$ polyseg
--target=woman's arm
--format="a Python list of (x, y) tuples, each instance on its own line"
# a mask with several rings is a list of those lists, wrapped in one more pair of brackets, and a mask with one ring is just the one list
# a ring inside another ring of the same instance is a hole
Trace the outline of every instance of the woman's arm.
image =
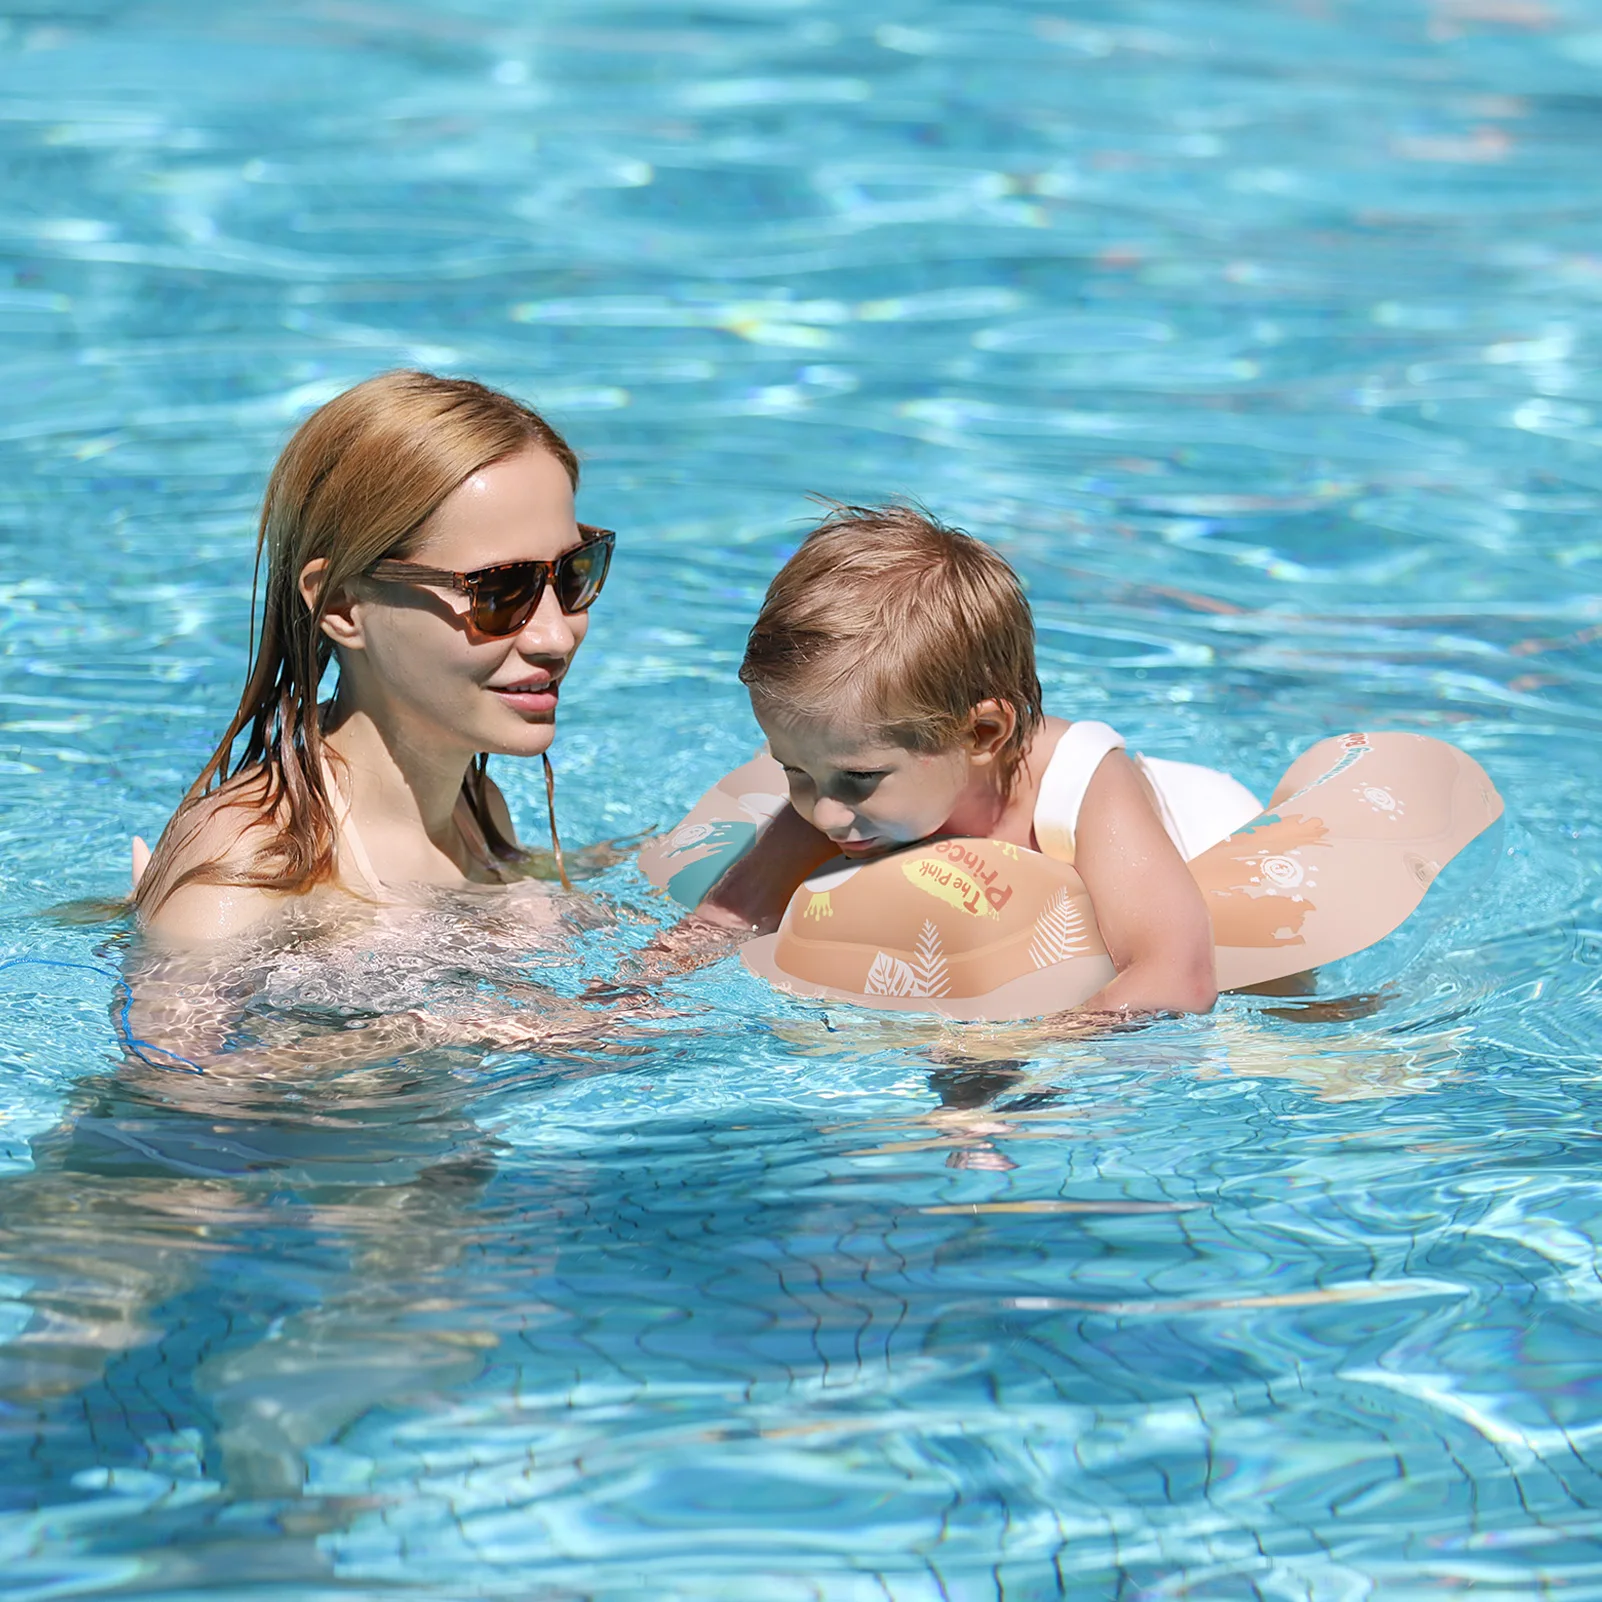
[(1217, 998), (1212, 928), (1202, 893), (1162, 825), (1131, 761), (1115, 750), (1102, 759), (1086, 793), (1076, 833), (1074, 865), (1086, 884), (1117, 977), (1079, 1009), (1088, 1012), (1207, 1012)]
[(600, 1011), (531, 985), (526, 988), (539, 1006), (516, 1007), (491, 1001), (442, 1004), (351, 1020), (333, 1028), (310, 1025), (288, 1038), (263, 1043), (236, 1039), (252, 995), (273, 953), (249, 938), (205, 951), (147, 948), (132, 954), (125, 965), (122, 988), (113, 1005), (113, 1023), (129, 1058), (153, 1069), (181, 1070), (231, 1082), (298, 1078), (384, 1062), (420, 1050), (445, 1047), (481, 1052), (508, 1050), (630, 1054), (646, 1048), (616, 1039), (618, 1021), (644, 1015), (626, 1008)]

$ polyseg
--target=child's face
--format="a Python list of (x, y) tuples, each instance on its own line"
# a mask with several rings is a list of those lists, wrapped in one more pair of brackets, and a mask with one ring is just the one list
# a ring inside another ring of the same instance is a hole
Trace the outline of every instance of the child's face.
[(850, 856), (869, 856), (937, 834), (953, 814), (970, 781), (970, 759), (963, 746), (929, 754), (888, 743), (862, 728), (834, 726), (811, 720), (776, 717), (757, 706), (757, 713), (775, 758), (785, 769), (794, 810)]

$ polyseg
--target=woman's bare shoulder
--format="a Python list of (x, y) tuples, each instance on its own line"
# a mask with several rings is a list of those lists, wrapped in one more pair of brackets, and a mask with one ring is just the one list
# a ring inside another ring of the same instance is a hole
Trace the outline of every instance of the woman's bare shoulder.
[[(171, 823), (163, 849), (145, 871), (158, 873), (168, 885), (195, 871), (245, 872), (277, 838), (277, 825), (261, 811), (261, 788), (246, 777), (185, 805)], [(159, 898), (141, 918), (142, 927), (166, 940), (181, 944), (209, 942), (231, 936), (255, 925), (286, 900), (283, 895), (253, 887), (209, 882), (194, 878), (161, 896), (159, 883), (155, 886)]]

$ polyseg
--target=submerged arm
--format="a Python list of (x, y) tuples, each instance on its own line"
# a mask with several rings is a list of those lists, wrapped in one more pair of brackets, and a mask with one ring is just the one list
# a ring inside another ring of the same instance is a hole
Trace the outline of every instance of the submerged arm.
[(169, 955), (148, 957), (128, 965), (114, 1008), (114, 1021), (128, 1058), (149, 1068), (179, 1071), (225, 1082), (302, 1079), (317, 1072), (340, 1071), (376, 1064), (425, 1049), (617, 1052), (615, 1032), (619, 1011), (598, 1012), (550, 992), (542, 996), (540, 1009), (501, 1006), (421, 1008), (349, 1020), (331, 1027), (308, 1026), (282, 1041), (241, 1041), (237, 1038), (260, 973), (223, 972)]

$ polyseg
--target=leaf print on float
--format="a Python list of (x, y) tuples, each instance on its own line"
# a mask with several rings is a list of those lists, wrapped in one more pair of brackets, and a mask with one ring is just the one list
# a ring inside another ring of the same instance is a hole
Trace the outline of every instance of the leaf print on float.
[(918, 996), (918, 977), (904, 961), (888, 952), (879, 952), (868, 970), (868, 978), (862, 986), (864, 992), (871, 996)]
[(912, 962), (880, 950), (873, 959), (863, 988), (865, 994), (899, 997), (938, 997), (948, 994), (950, 987), (949, 971), (938, 929), (930, 920), (924, 920)]
[(1083, 916), (1066, 890), (1059, 888), (1037, 920), (1030, 944), (1030, 955), (1037, 969), (1091, 952), (1091, 944)]
[(870, 966), (864, 986), (865, 994), (899, 997), (920, 995), (917, 978), (908, 963), (881, 950), (877, 953)]
[(942, 996), (948, 994), (950, 987), (949, 973), (938, 929), (932, 921), (926, 920), (922, 923), (913, 966), (921, 986), (918, 994), (929, 996)]

